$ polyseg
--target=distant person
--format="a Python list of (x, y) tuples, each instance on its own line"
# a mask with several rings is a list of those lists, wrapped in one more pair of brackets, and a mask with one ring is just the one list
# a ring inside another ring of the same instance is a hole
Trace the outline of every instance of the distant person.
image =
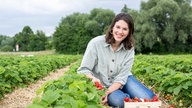
[(77, 71), (79, 73), (80, 73), (84, 74), (94, 82), (99, 81), (103, 86), (107, 87), (106, 94), (107, 95), (103, 97), (102, 105), (108, 104), (110, 106), (123, 108), (124, 106), (124, 98), (126, 97), (133, 98), (135, 97), (145, 99), (143, 98), (151, 99), (156, 95), (149, 89), (141, 83), (132, 75), (131, 70), (132, 66), (134, 62), (134, 39), (133, 35), (134, 31), (134, 25), (132, 17), (129, 14), (125, 13), (118, 13), (120, 14), (116, 15), (109, 28), (106, 34), (107, 35), (98, 36), (94, 38), (89, 42), (86, 50), (81, 64)]
[(19, 46), (20, 45), (16, 44), (16, 52), (20, 51), (19, 50)]

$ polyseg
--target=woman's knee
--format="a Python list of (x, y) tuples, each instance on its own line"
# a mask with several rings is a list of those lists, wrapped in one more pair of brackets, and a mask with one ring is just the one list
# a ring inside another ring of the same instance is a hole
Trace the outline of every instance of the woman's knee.
[(133, 76), (132, 75), (128, 77), (128, 80), (126, 84), (123, 88), (123, 91), (129, 94), (131, 97), (132, 98), (136, 97), (141, 98), (146, 98), (151, 99), (156, 95), (152, 92), (154, 91), (152, 91), (140, 82)]
[(109, 95), (108, 96), (108, 102), (109, 106), (121, 108), (125, 107), (124, 106), (124, 99), (126, 95), (122, 92), (122, 91), (118, 90), (113, 92)]

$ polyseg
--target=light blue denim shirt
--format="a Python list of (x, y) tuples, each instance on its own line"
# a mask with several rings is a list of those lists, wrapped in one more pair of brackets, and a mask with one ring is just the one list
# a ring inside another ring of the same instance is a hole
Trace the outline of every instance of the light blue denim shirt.
[(103, 36), (98, 36), (94, 38), (89, 42), (86, 50), (83, 57), (82, 62), (80, 66), (77, 71), (78, 73), (87, 74), (85, 73), (90, 73), (97, 78), (101, 80), (102, 85), (109, 87), (112, 83), (117, 82), (121, 83), (123, 85), (125, 84), (129, 75), (132, 75), (131, 70), (134, 60), (134, 48), (128, 50), (127, 51), (122, 43), (119, 48), (114, 52), (110, 44), (107, 44), (105, 41), (105, 35), (101, 35)]

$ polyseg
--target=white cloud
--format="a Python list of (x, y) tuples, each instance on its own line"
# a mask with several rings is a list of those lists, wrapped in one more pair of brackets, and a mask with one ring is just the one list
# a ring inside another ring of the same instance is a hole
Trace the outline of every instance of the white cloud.
[[(119, 1), (113, 0), (0, 0), (0, 9), (6, 11), (18, 11), (22, 13), (31, 14), (53, 14), (61, 12), (78, 11), (83, 10), (81, 9), (86, 10), (93, 6), (98, 7), (109, 8), (113, 9), (115, 8), (119, 8), (118, 6), (122, 4), (130, 4), (131, 8), (134, 7), (135, 7), (135, 2), (140, 2), (140, 0), (136, 0), (132, 1), (133, 0), (117, 0)], [(106, 7), (100, 5), (104, 4)], [(138, 5), (137, 8), (139, 7)]]
[(18, 11), (30, 14), (47, 14), (56, 12), (60, 12), (64, 10), (70, 10), (71, 6), (69, 5), (72, 3), (68, 1), (70, 0), (0, 0), (1, 4), (0, 5), (0, 9), (2, 9), (7, 10), (7, 9), (11, 11)]

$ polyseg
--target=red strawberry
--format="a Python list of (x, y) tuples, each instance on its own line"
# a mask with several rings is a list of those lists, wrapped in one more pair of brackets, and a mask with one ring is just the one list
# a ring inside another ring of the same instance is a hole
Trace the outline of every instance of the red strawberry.
[(139, 99), (136, 97), (132, 100), (135, 102), (138, 102)]
[(101, 86), (96, 87), (100, 90), (102, 90), (104, 88)]
[(127, 97), (125, 97), (124, 100), (125, 102), (129, 102), (130, 99)]
[(150, 102), (150, 100), (146, 98), (144, 98), (144, 102)]
[(152, 102), (154, 102), (158, 101), (158, 97), (156, 96), (154, 96), (152, 100)]
[(97, 81), (95, 83), (96, 88), (97, 87), (101, 84)]
[(170, 105), (174, 108), (176, 108), (174, 104), (172, 104)]
[(97, 81), (96, 80), (95, 85), (99, 90), (102, 90), (103, 88), (103, 86)]

